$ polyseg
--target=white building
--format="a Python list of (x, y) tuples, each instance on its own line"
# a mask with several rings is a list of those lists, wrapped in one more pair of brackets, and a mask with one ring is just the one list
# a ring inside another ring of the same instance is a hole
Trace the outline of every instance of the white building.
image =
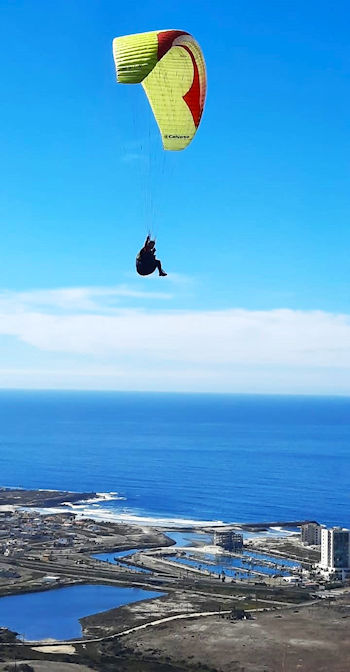
[(338, 527), (327, 529), (322, 529), (321, 534), (321, 560), (319, 566), (321, 570), (328, 574), (336, 574), (344, 580), (350, 573), (350, 530)]

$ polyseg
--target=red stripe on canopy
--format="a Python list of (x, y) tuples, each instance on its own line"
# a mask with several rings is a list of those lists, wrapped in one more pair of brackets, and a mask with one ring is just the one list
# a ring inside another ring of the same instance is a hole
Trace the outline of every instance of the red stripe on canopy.
[(199, 72), (197, 64), (193, 54), (190, 48), (185, 45), (181, 45), (190, 55), (193, 64), (194, 72), (193, 81), (190, 89), (183, 98), (190, 110), (196, 127), (196, 129), (199, 125), (203, 110), (203, 108), (201, 105), (201, 92)]
[(158, 33), (157, 38), (158, 36), (158, 61), (162, 58), (172, 46), (174, 40), (178, 37), (182, 35), (188, 35), (187, 31), (175, 30), (169, 30)]

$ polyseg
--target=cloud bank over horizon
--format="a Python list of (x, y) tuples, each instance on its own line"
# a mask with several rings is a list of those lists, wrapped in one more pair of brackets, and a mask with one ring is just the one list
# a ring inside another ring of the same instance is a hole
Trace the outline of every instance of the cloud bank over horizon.
[(284, 308), (269, 310), (250, 310), (234, 307), (217, 310), (175, 309), (171, 307), (171, 293), (135, 290), (124, 285), (113, 287), (88, 287), (18, 292), (0, 291), (0, 387), (97, 389), (253, 393), (350, 394), (350, 315), (318, 311), (303, 311)]

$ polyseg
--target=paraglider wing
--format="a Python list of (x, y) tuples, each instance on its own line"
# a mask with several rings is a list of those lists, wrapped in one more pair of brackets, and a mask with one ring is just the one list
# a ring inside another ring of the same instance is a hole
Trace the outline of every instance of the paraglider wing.
[(177, 30), (163, 30), (115, 38), (113, 42), (113, 50), (117, 73), (117, 81), (121, 83), (142, 83), (160, 130), (164, 149), (169, 150), (182, 150), (191, 142), (198, 128), (203, 111), (206, 92), (206, 76), (205, 63), (200, 47), (194, 38), (186, 32)]

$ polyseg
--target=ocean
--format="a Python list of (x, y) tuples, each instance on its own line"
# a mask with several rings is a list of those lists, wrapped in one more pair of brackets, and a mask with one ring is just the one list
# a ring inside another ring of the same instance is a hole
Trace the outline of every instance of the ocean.
[(205, 522), (262, 521), (313, 519), (328, 525), (350, 526), (350, 398), (147, 393), (0, 391), (0, 486), (103, 492), (99, 503), (86, 503), (75, 507), (77, 511), (119, 520), (131, 520), (142, 524), (189, 525)]

